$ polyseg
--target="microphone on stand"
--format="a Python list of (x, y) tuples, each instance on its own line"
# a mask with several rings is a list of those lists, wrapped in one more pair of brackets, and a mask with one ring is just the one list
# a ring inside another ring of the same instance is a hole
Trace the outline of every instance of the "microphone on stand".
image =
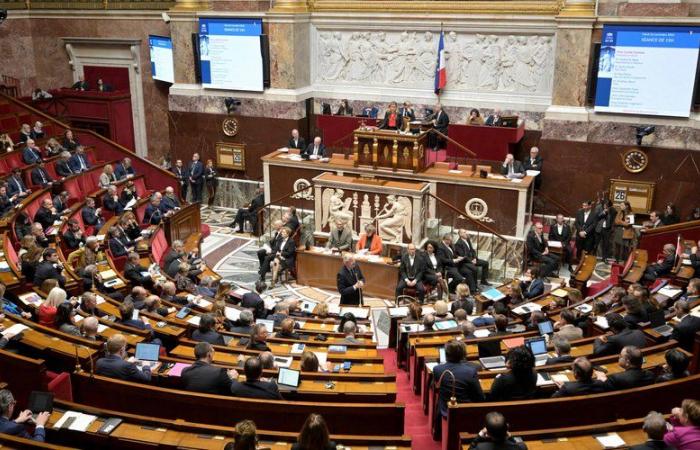
[[(363, 295), (362, 288), (358, 288), (359, 295), (360, 299), (360, 306), (364, 306), (363, 299)], [(356, 280), (356, 282), (360, 281), (356, 268), (356, 266), (354, 266), (352, 270), (352, 272)]]

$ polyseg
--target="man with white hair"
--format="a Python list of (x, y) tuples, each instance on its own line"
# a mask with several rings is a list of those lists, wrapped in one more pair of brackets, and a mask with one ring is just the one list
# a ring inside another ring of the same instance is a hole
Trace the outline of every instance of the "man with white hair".
[(675, 265), (676, 249), (675, 245), (669, 243), (663, 246), (663, 259), (659, 259), (656, 263), (650, 264), (646, 269), (643, 276), (643, 280), (647, 282), (653, 282), (660, 277), (669, 274)]
[[(530, 150), (529, 156), (523, 160), (523, 167), (525, 171), (529, 171), (529, 170), (542, 172), (543, 160), (539, 153), (539, 147), (533, 146)], [(541, 174), (538, 174), (535, 178), (535, 187), (539, 189), (541, 182)]]
[(289, 140), (287, 147), (291, 149), (299, 149), (303, 151), (306, 147), (306, 143), (303, 137), (300, 137), (299, 132), (296, 128), (291, 131), (291, 137)]
[(98, 328), (99, 322), (96, 316), (89, 316), (83, 320), (82, 327), (83, 337), (86, 339), (95, 341), (98, 337)]
[(124, 206), (121, 202), (115, 185), (108, 185), (107, 191), (102, 200), (102, 204), (105, 210), (111, 211), (114, 215), (120, 215), (124, 210)]
[(165, 194), (162, 200), (161, 205), (161, 209), (166, 215), (172, 211), (180, 210), (180, 203), (175, 194), (174, 188), (172, 186), (168, 186), (165, 190)]
[(340, 305), (362, 305), (362, 289), (364, 286), (365, 279), (360, 269), (355, 263), (354, 255), (350, 253), (346, 253), (343, 257), (343, 265), (337, 275), (337, 290), (341, 294)]
[(123, 180), (123, 179), (132, 177), (136, 174), (132, 166), (131, 159), (127, 157), (117, 164), (115, 168), (114, 173), (118, 180)]

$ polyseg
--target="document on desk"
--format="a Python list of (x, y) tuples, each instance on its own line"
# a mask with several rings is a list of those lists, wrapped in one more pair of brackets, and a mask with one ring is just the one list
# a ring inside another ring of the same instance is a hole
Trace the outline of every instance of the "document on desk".
[(663, 287), (657, 292), (660, 294), (670, 298), (673, 298), (682, 293), (682, 290), (674, 287), (672, 286), (667, 285)]
[(540, 173), (540, 171), (534, 170), (526, 170), (526, 175), (529, 176), (538, 176)]
[(76, 411), (67, 411), (53, 426), (54, 429), (59, 429), (71, 419), (70, 424), (68, 427), (69, 430), (85, 432), (89, 427), (97, 418), (97, 416), (86, 414)]
[(8, 328), (3, 331), (0, 334), (7, 339), (10, 339), (17, 335), (21, 333), (25, 330), (29, 329), (29, 327), (23, 324), (15, 324)]
[(196, 305), (200, 307), (205, 309), (209, 308), (212, 304), (213, 303), (209, 301), (202, 298), (195, 298), (192, 302)]
[(362, 308), (358, 307), (340, 307), (340, 315), (342, 316), (348, 313), (352, 313), (356, 318), (361, 319), (366, 319), (369, 314), (369, 309)]
[(547, 242), (549, 247), (556, 248), (562, 248), (562, 243), (559, 241), (551, 241), (551, 240)]
[(326, 303), (328, 304), (328, 308), (329, 314), (341, 315), (340, 314), (341, 309), (340, 305), (333, 303)]
[(488, 329), (484, 328), (479, 328), (481, 329), (476, 329), (474, 332), (474, 336), (478, 338), (488, 337), (490, 335), (490, 331)]
[(187, 323), (191, 324), (198, 327), (201, 319), (201, 317), (196, 315), (191, 317), (187, 320)]
[(31, 292), (33, 293), (30, 293), (18, 296), (19, 299), (24, 303), (29, 306), (39, 306), (43, 301), (43, 300), (37, 293)]
[(388, 309), (390, 317), (403, 317), (407, 316), (409, 312), (409, 308), (405, 306), (400, 306), (402, 307), (396, 307), (390, 308)]
[(618, 448), (626, 446), (625, 441), (616, 433), (610, 433), (603, 435), (596, 435), (594, 436), (598, 441), (604, 448), (609, 449)]
[(182, 371), (186, 368), (191, 366), (191, 364), (181, 363), (178, 362), (169, 370), (167, 374), (168, 376), (179, 377), (182, 375)]
[(534, 311), (539, 311), (543, 308), (538, 304), (533, 302), (529, 302), (512, 309), (513, 313), (520, 315), (528, 314)]
[(0, 261), (0, 272), (10, 272), (10, 268), (9, 264), (5, 261)]
[(227, 319), (231, 321), (236, 321), (238, 320), (240, 316), (241, 310), (231, 307), (226, 306), (225, 309), (224, 314)]
[(422, 311), (422, 316), (424, 316), (428, 314), (434, 314), (435, 312), (435, 311), (434, 307), (430, 306), (423, 306)]
[(568, 296), (568, 291), (564, 290), (565, 289), (558, 288), (551, 292), (551, 294), (557, 297), (563, 298)]
[(606, 318), (603, 316), (598, 316), (594, 322), (594, 324), (601, 328), (602, 329), (608, 329), (609, 325)]
[(325, 352), (312, 352), (317, 358), (319, 363), (319, 367), (326, 367), (327, 357), (327, 353)]
[(264, 304), (266, 309), (271, 310), (275, 307), (277, 303), (277, 299), (271, 296), (267, 295), (266, 294), (263, 298)]
[(425, 362), (425, 367), (430, 371), (432, 372), (434, 369), (439, 363), (437, 362), (427, 362), (426, 364)]

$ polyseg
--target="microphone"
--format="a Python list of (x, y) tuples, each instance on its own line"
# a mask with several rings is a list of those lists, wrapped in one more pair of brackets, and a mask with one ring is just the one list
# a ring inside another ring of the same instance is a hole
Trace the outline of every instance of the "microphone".
[(82, 367), (80, 363), (79, 355), (79, 351), (78, 350), (79, 346), (76, 344), (74, 345), (75, 353), (76, 364), (75, 369), (76, 373), (81, 373), (82, 371)]
[(439, 379), (437, 383), (437, 387), (439, 388), (441, 387), (442, 379), (449, 373), (452, 378), (452, 383), (451, 396), (448, 402), (448, 406), (455, 406), (458, 404), (456, 400), (456, 382), (455, 384), (456, 379), (452, 371), (447, 368), (443, 373)]

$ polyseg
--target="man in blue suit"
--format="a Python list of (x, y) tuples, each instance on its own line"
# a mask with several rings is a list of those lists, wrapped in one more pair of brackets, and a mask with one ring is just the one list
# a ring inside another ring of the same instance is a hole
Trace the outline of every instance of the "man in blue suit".
[(144, 224), (153, 225), (157, 225), (161, 223), (163, 215), (161, 204), (161, 200), (157, 193), (152, 196), (150, 202), (147, 206), (145, 210), (143, 221)]
[(449, 341), (445, 345), (445, 356), (446, 362), (438, 365), (433, 369), (434, 376), (433, 378), (439, 388), (439, 395), (438, 406), (442, 417), (447, 417), (448, 403), (453, 394), (458, 403), (475, 402), (484, 401), (484, 396), (477, 376), (479, 368), (471, 364), (466, 361), (466, 345), (462, 342), (454, 339)]
[(35, 429), (33, 435), (26, 431), (25, 424), (32, 416), (32, 411), (28, 410), (23, 410), (13, 422), (10, 418), (13, 414), (16, 402), (12, 394), (9, 390), (4, 389), (0, 391), (0, 433), (12, 435), (41, 442), (45, 442), (45, 426), (50, 416), (50, 412), (40, 412), (35, 420)]
[(122, 334), (115, 334), (107, 341), (106, 348), (106, 356), (97, 360), (96, 367), (96, 374), (108, 377), (129, 381), (150, 381), (151, 377), (151, 371), (149, 366), (145, 365), (140, 369), (135, 363), (125, 360), (127, 340)]
[(27, 188), (22, 179), (22, 170), (19, 168), (15, 168), (13, 171), (13, 175), (6, 180), (7, 186), (7, 193), (8, 197), (12, 197), (16, 195), (21, 198), (25, 197), (31, 193), (31, 190)]
[(69, 164), (71, 169), (76, 173), (87, 171), (91, 167), (84, 152), (84, 147), (80, 145), (76, 148), (76, 152), (69, 160)]
[(132, 177), (136, 174), (131, 164), (131, 159), (127, 157), (123, 159), (123, 161), (117, 164), (114, 171), (115, 175), (118, 179), (118, 180), (122, 180), (130, 176)]
[(36, 147), (33, 139), (28, 139), (26, 142), (26, 146), (23, 151), (22, 155), (22, 159), (24, 163), (28, 165), (35, 164), (39, 163), (42, 159), (40, 150)]
[(192, 162), (188, 169), (189, 181), (192, 191), (192, 202), (202, 202), (202, 192), (204, 181), (203, 175), (204, 171), (203, 165), (200, 160), (200, 157), (198, 153), (193, 153)]

